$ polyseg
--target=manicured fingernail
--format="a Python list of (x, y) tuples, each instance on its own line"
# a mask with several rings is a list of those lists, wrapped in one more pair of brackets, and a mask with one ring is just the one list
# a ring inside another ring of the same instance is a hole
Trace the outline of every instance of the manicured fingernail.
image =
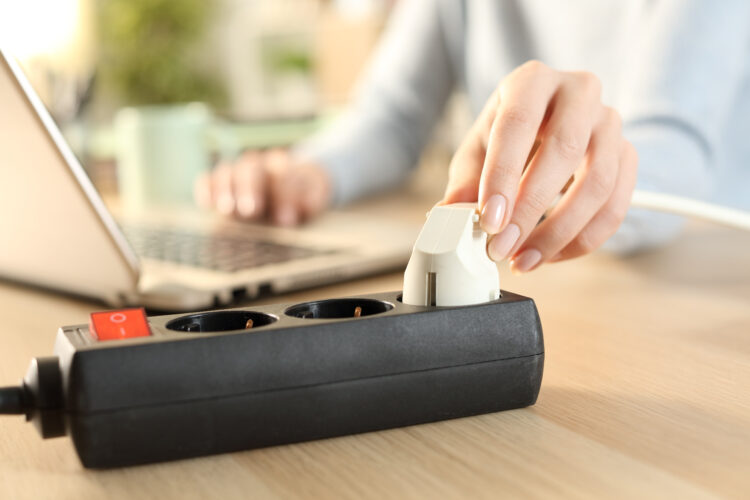
[(496, 262), (499, 262), (506, 258), (512, 248), (520, 236), (520, 228), (515, 224), (509, 224), (502, 232), (492, 237), (488, 245), (488, 254), (491, 259)]
[(499, 194), (495, 194), (490, 197), (484, 207), (481, 214), (481, 226), (483, 230), (490, 234), (495, 234), (499, 232), (507, 206), (507, 201), (505, 197)]
[(216, 204), (217, 211), (221, 214), (225, 215), (229, 215), (233, 212), (235, 207), (235, 203), (234, 199), (232, 195), (227, 193), (222, 193), (218, 198)]
[(250, 195), (243, 195), (238, 198), (237, 203), (237, 210), (240, 215), (244, 217), (249, 217), (254, 216), (257, 208), (257, 204), (254, 197)]
[(541, 260), (542, 256), (541, 252), (535, 249), (529, 249), (525, 250), (510, 262), (511, 271), (515, 273), (522, 273), (530, 271), (538, 265)]

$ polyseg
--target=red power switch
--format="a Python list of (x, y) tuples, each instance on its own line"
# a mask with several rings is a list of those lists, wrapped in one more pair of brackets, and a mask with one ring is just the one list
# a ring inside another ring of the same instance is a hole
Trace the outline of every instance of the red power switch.
[(90, 315), (89, 330), (100, 340), (113, 340), (147, 336), (151, 335), (144, 308), (133, 308), (131, 309), (91, 313)]

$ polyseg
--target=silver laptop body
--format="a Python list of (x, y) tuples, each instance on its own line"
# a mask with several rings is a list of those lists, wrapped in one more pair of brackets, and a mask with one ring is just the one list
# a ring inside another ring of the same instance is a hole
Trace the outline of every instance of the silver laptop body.
[[(14, 60), (0, 49), (0, 278), (103, 300), (111, 306), (138, 304), (161, 310), (194, 310), (228, 304), (237, 298), (250, 298), (262, 292), (278, 293), (347, 279), (405, 265), (419, 227), (397, 221), (333, 211), (303, 229), (285, 229), (230, 222), (208, 214), (165, 209), (157, 213), (131, 214), (122, 222), (126, 232), (115, 221), (51, 117)], [(134, 246), (145, 252), (140, 256), (133, 250)]]

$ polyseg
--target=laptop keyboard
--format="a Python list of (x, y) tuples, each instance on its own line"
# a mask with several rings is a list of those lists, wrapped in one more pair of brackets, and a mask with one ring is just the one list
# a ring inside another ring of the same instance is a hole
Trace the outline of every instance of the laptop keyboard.
[(206, 268), (224, 272), (231, 272), (315, 256), (334, 253), (334, 250), (317, 249), (287, 245), (276, 242), (235, 235), (219, 234), (214, 235), (186, 230), (127, 226), (122, 229), (139, 256), (159, 260), (174, 262), (190, 266)]

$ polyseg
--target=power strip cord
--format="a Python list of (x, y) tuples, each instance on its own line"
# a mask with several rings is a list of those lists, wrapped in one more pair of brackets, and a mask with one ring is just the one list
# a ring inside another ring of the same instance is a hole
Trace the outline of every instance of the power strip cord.
[(651, 210), (679, 215), (703, 220), (743, 230), (750, 231), (750, 212), (730, 208), (688, 198), (668, 194), (636, 190), (633, 194), (630, 206)]

